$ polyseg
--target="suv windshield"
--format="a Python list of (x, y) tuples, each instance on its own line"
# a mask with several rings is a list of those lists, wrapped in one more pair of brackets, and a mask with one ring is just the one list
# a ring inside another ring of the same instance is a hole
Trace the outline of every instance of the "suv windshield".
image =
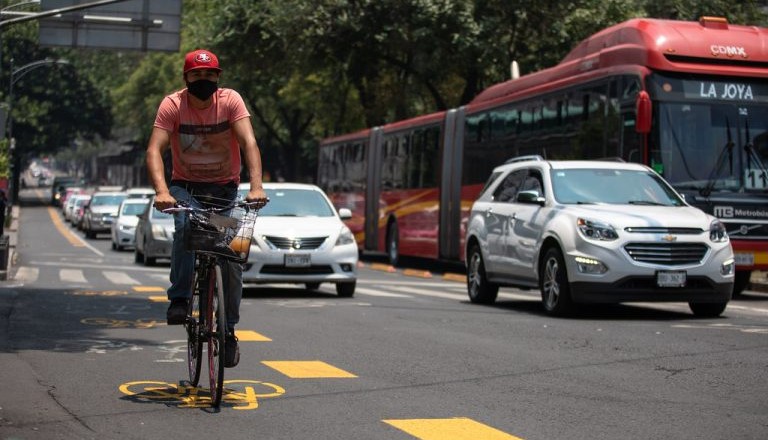
[(658, 175), (645, 171), (609, 169), (554, 169), (550, 171), (555, 199), (561, 204), (626, 204), (672, 206), (684, 206), (683, 202), (677, 195)]

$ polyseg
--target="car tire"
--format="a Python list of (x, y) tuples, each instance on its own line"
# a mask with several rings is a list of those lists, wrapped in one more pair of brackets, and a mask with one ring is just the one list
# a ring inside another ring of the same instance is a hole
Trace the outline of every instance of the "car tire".
[(751, 271), (735, 271), (734, 284), (732, 297), (740, 296), (750, 285)]
[(696, 303), (690, 302), (689, 306), (691, 310), (696, 317), (707, 318), (711, 318), (720, 316), (727, 306), (727, 302), (717, 303)]
[(354, 294), (356, 286), (356, 282), (348, 282), (344, 283), (336, 283), (336, 292), (339, 297), (352, 297)]
[(305, 287), (306, 289), (311, 291), (315, 291), (319, 289), (321, 283), (317, 282), (312, 282), (314, 283), (305, 283)]
[(546, 252), (542, 262), (539, 277), (539, 285), (541, 292), (542, 304), (546, 312), (552, 315), (563, 316), (569, 314), (573, 308), (573, 304), (570, 292), (570, 283), (568, 279), (567, 270), (561, 251), (556, 247), (551, 247)]
[(467, 262), (467, 289), (469, 298), (472, 303), (481, 304), (493, 304), (497, 298), (499, 286), (489, 281), (486, 274), (482, 254), (479, 246), (475, 243), (470, 249)]
[(387, 229), (387, 234), (386, 247), (387, 257), (390, 265), (397, 266), (399, 262), (399, 233), (397, 223), (393, 220), (389, 225)]

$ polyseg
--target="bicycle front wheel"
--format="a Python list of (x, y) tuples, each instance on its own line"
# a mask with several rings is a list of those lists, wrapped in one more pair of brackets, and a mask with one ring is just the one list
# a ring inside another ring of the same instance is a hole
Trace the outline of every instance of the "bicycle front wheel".
[(219, 407), (223, 394), (223, 390), (225, 355), (225, 336), (227, 327), (224, 296), (222, 274), (221, 267), (217, 264), (215, 267), (215, 276), (210, 277), (208, 302), (210, 311), (208, 323), (210, 332), (210, 336), (208, 340), (208, 352), (209, 370), (210, 390), (212, 406)]
[(193, 294), (190, 300), (186, 325), (187, 337), (187, 344), (188, 366), (190, 385), (196, 387), (199, 382), (202, 361), (203, 339), (201, 336), (201, 321), (202, 317), (201, 310), (201, 292), (205, 292), (206, 286), (205, 281), (195, 272), (195, 280), (193, 284)]

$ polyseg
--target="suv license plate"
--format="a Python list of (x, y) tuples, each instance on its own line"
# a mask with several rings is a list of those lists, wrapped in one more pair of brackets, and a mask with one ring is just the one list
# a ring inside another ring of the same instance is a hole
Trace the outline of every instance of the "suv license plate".
[(289, 255), (285, 255), (284, 259), (284, 263), (286, 267), (306, 267), (311, 265), (311, 259), (309, 254), (291, 254)]
[(660, 287), (681, 287), (685, 286), (686, 282), (686, 275), (687, 275), (685, 271), (657, 271), (657, 285)]

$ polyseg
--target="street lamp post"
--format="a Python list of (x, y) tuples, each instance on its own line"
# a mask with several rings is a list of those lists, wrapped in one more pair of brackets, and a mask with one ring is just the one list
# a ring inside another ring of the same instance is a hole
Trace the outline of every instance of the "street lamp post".
[(64, 59), (51, 59), (48, 58), (32, 62), (15, 69), (13, 67), (13, 59), (10, 60), (10, 77), (8, 93), (8, 112), (6, 122), (6, 133), (9, 140), (9, 147), (11, 159), (12, 175), (12, 189), (11, 193), (13, 202), (17, 201), (20, 176), (20, 171), (19, 169), (20, 163), (18, 155), (14, 153), (15, 141), (13, 137), (13, 120), (14, 86), (19, 80), (32, 71), (42, 67), (59, 64), (64, 65), (69, 65), (68, 61)]

